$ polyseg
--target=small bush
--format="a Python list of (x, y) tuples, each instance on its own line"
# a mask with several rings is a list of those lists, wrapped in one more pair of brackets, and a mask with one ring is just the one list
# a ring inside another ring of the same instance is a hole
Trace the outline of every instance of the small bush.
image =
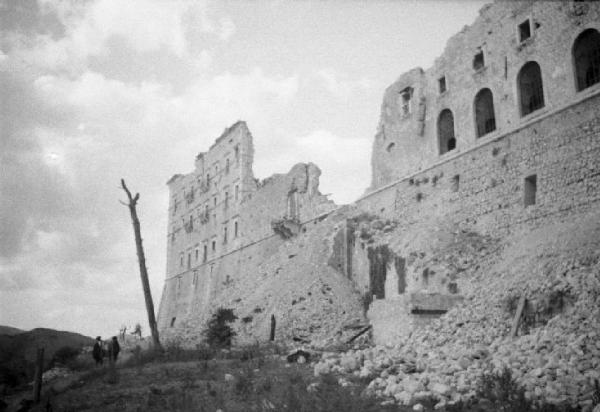
[(261, 358), (264, 356), (258, 343), (255, 344), (244, 346), (239, 349), (239, 355), (240, 353), (239, 359), (242, 361), (247, 361)]
[(74, 360), (79, 354), (79, 349), (68, 346), (63, 346), (56, 351), (53, 357), (53, 361), (56, 363), (60, 363), (64, 365), (68, 364), (69, 362)]
[(132, 356), (124, 362), (124, 367), (136, 367), (140, 368), (146, 364), (165, 360), (165, 357), (161, 351), (152, 349), (148, 350), (142, 350), (140, 346), (136, 345), (132, 350)]
[(525, 397), (525, 390), (512, 376), (510, 369), (506, 368), (501, 372), (496, 374), (488, 373), (481, 378), (476, 389), (476, 394), (475, 398), (469, 401), (461, 401), (455, 404), (446, 406), (446, 412), (484, 412), (488, 411), (509, 412), (574, 412), (580, 410), (566, 405), (557, 405), (544, 403), (538, 404), (530, 400)]
[(237, 395), (244, 397), (242, 398), (246, 398), (253, 393), (254, 387), (254, 375), (252, 369), (246, 369), (238, 376), (237, 376), (234, 384), (234, 388)]
[(211, 318), (208, 322), (206, 328), (203, 333), (206, 342), (210, 347), (225, 348), (231, 347), (232, 341), (235, 335), (235, 333), (229, 324), (237, 319), (232, 309), (222, 308), (218, 308)]
[(502, 410), (516, 412), (529, 410), (532, 405), (525, 397), (525, 392), (524, 388), (520, 386), (512, 376), (510, 369), (506, 368), (500, 373), (484, 375), (481, 380), (477, 392), (479, 398), (488, 400), (493, 404), (503, 408)]

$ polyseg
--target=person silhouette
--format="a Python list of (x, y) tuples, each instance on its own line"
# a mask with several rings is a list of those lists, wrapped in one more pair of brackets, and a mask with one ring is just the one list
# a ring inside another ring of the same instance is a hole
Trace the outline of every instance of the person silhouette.
[(101, 338), (101, 336), (97, 336), (96, 341), (93, 347), (92, 354), (93, 358), (96, 362), (96, 366), (102, 365), (103, 363), (103, 344)]

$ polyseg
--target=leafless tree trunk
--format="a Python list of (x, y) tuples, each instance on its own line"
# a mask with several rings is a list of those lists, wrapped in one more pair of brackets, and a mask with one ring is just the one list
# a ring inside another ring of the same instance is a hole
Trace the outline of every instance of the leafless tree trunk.
[(161, 348), (156, 322), (153, 302), (147, 272), (143, 247), (139, 220), (137, 215), (136, 206), (140, 196), (137, 192), (133, 198), (123, 179), (121, 179), (121, 186), (128, 196), (129, 204), (122, 203), (128, 207), (130, 211), (135, 237), (136, 247), (139, 264), (140, 273), (144, 294), (150, 329), (151, 329), (152, 340), (153, 346), (155, 350), (161, 350)]

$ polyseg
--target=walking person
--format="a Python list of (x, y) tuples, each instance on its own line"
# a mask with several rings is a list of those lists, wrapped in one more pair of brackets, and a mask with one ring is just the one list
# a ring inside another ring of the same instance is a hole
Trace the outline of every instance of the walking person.
[(120, 346), (118, 342), (117, 336), (113, 336), (109, 344), (109, 355), (111, 359), (111, 361), (116, 362), (120, 351)]
[(96, 336), (96, 341), (93, 347), (92, 354), (93, 357), (96, 363), (96, 366), (101, 366), (103, 363), (103, 354), (102, 341), (100, 336)]

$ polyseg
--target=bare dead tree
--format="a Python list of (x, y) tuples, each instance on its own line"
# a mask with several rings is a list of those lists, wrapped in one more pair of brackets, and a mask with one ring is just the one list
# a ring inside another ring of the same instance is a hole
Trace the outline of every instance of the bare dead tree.
[(123, 179), (121, 179), (121, 185), (128, 197), (129, 203), (120, 202), (129, 208), (130, 213), (134, 230), (135, 240), (141, 278), (150, 328), (152, 337), (152, 343), (155, 350), (161, 350), (158, 331), (155, 316), (154, 308), (148, 277), (145, 260), (145, 256), (142, 243), (140, 224), (137, 214), (136, 208), (137, 202), (140, 197), (139, 192), (132, 196)]

